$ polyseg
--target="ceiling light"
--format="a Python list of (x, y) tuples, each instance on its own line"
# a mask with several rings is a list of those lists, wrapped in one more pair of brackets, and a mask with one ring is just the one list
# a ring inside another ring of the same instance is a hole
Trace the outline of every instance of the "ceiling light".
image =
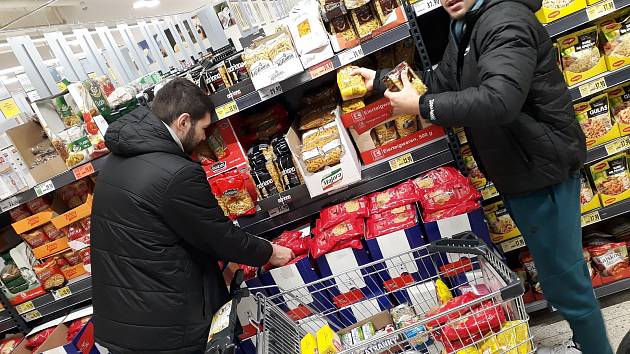
[(157, 6), (160, 4), (160, 0), (138, 0), (133, 3), (133, 8), (136, 9), (145, 8), (149, 8)]

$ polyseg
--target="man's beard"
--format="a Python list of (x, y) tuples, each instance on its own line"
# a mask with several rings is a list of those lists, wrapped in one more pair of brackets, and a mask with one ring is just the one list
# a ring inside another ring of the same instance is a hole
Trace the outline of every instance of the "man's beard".
[(193, 125), (181, 142), (184, 150), (188, 155), (192, 155), (193, 152), (195, 148), (198, 144), (199, 142), (195, 140), (195, 129), (194, 125)]

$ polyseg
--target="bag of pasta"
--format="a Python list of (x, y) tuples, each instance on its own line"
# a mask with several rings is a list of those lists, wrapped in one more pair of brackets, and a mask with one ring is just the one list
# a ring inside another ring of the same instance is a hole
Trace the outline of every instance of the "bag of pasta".
[(252, 195), (250, 185), (254, 187), (250, 175), (244, 170), (235, 169), (224, 173), (210, 180), (211, 189), (224, 213), (225, 216), (233, 220), (244, 215), (251, 215), (256, 213), (256, 208), (254, 202), (257, 194)]
[(354, 25), (358, 32), (359, 38), (363, 38), (369, 36), (372, 32), (380, 27), (381, 23), (375, 15), (369, 3), (366, 4), (355, 9), (350, 10), (351, 17)]
[(388, 18), (393, 11), (399, 6), (399, 2), (396, 0), (375, 0), (374, 5), (377, 15), (381, 23), (384, 24), (389, 23)]
[(627, 155), (623, 153), (608, 158), (591, 166), (591, 173), (597, 190), (602, 196), (601, 200), (604, 207), (624, 199), (629, 196), (628, 190), (630, 190), (630, 174), (628, 170)]
[[(607, 136), (613, 128), (613, 124), (610, 113), (608, 95), (604, 93), (593, 98), (586, 102), (579, 103), (574, 106), (576, 117), (586, 137), (586, 144), (588, 148), (590, 148), (610, 139), (602, 139), (602, 137)], [(620, 136), (618, 134), (612, 138)]]
[(328, 36), (319, 15), (319, 3), (315, 0), (302, 0), (292, 8), (286, 20), (286, 22), (296, 47), (298, 53), (301, 55), (307, 54), (325, 46), (329, 43)]
[(299, 130), (303, 131), (308, 130), (319, 128), (330, 123), (334, 122), (336, 117), (337, 105), (333, 104), (334, 105), (329, 105), (319, 109), (314, 109), (309, 112), (305, 112), (303, 116), (301, 116), (299, 123)]
[(402, 72), (407, 72), (407, 76), (411, 84), (415, 88), (419, 95), (423, 95), (427, 92), (427, 88), (420, 78), (411, 68), (406, 62), (402, 62), (393, 69), (383, 77), (383, 81), (385, 85), (389, 91), (396, 92), (401, 91), (404, 87), (401, 77)]
[(618, 87), (608, 91), (608, 94), (611, 113), (615, 122), (619, 123), (619, 128), (621, 135), (626, 135), (630, 134), (630, 84), (626, 84), (626, 85)]
[(601, 45), (604, 52), (607, 68), (611, 71), (630, 64), (630, 18), (627, 12), (613, 19), (607, 20), (600, 24), (601, 34)]
[(350, 72), (356, 67), (350, 66), (344, 66), (338, 70), (337, 75), (337, 82), (343, 101), (364, 97), (367, 92), (367, 88), (363, 79), (362, 75), (350, 75)]
[(331, 33), (339, 39), (342, 39), (346, 42), (350, 42), (354, 40), (358, 39), (358, 35), (356, 31), (350, 22), (349, 18), (344, 15), (333, 18), (330, 21), (330, 29)]
[(562, 61), (562, 65), (566, 80), (569, 85), (585, 80), (603, 72), (606, 70), (606, 66), (598, 47), (598, 42), (597, 27), (593, 26), (573, 34), (560, 38), (558, 41)]
[(322, 148), (328, 143), (332, 141), (340, 138), (339, 132), (337, 126), (337, 125), (334, 121), (319, 128), (310, 130), (304, 133), (302, 137), (302, 147), (303, 151), (307, 151), (316, 148)]

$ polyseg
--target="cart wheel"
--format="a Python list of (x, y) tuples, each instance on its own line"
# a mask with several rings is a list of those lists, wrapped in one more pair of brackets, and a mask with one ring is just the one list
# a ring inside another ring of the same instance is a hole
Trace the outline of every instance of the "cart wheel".
[(630, 354), (630, 332), (628, 332), (623, 339), (617, 351), (617, 354)]

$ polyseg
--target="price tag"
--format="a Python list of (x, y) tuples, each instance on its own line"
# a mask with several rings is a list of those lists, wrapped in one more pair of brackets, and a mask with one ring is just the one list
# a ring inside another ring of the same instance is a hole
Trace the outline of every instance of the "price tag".
[(10, 98), (0, 101), (0, 110), (6, 119), (11, 118), (19, 114), (20, 110), (17, 105), (14, 99), (13, 98)]
[(438, 0), (421, 0), (413, 4), (414, 10), (416, 14), (416, 16), (419, 16), (440, 7), (440, 1)]
[(55, 190), (55, 186), (51, 180), (42, 183), (34, 187), (35, 192), (38, 197), (42, 196)]
[(409, 153), (407, 153), (403, 155), (393, 159), (389, 161), (390, 166), (392, 171), (399, 169), (406, 166), (411, 165), (414, 161), (412, 155)]
[(72, 293), (69, 287), (67, 286), (64, 287), (59, 289), (52, 292), (53, 297), (55, 300), (59, 300), (69, 296), (73, 294)]
[(504, 242), (500, 244), (503, 251), (505, 253), (518, 249), (525, 247), (525, 242), (524, 237), (520, 236), (513, 239)]
[(588, 7), (586, 10), (588, 19), (591, 20), (601, 17), (616, 10), (616, 6), (615, 5), (614, 0), (607, 0)]
[(611, 142), (605, 145), (605, 150), (606, 148), (607, 155), (612, 155), (630, 148), (630, 136), (626, 136)]
[(26, 302), (25, 302), (16, 306), (15, 307), (16, 310), (19, 315), (20, 313), (20, 315), (33, 310), (35, 309), (34, 304), (33, 305), (32, 301), (28, 301)]
[(77, 181), (78, 180), (94, 173), (96, 171), (95, 170), (91, 162), (89, 162), (84, 164), (73, 169), (73, 173)]
[(488, 186), (487, 186), (482, 189), (481, 192), (483, 200), (488, 200), (499, 195), (499, 194), (495, 186), (493, 184)]
[(238, 106), (234, 100), (220, 106), (215, 109), (218, 119), (223, 119), (232, 115), (238, 112), (239, 110)]
[(314, 79), (321, 76), (334, 70), (334, 65), (330, 59), (328, 59), (323, 62), (312, 67), (308, 69), (310, 75), (312, 79)]
[(600, 78), (586, 83), (579, 86), (579, 90), (580, 94), (581, 97), (585, 97), (597, 92), (604, 90), (607, 88), (607, 84), (605, 79), (606, 78), (602, 77)]
[(40, 96), (37, 91), (34, 90), (32, 91), (27, 92), (27, 97), (31, 100), (29, 101), (33, 102), (37, 100), (40, 99)]
[(460, 145), (466, 144), (468, 141), (467, 142), (467, 137), (465, 133), (465, 131), (461, 130), (463, 131), (461, 131), (457, 133), (458, 139), (460, 143)]
[(38, 310), (34, 310), (32, 311), (27, 313), (23, 315), (24, 318), (26, 322), (32, 321), (38, 319), (42, 317), (42, 315)]
[(601, 221), (601, 217), (599, 213), (599, 211), (595, 211), (585, 214), (584, 213), (581, 217), (581, 221), (582, 227), (584, 227), (598, 222)]
[(264, 88), (258, 91), (260, 96), (261, 100), (267, 100), (278, 95), (283, 93), (282, 87), (281, 87), (280, 83), (276, 83), (276, 84), (271, 85)]
[(364, 53), (362, 48), (361, 46), (357, 46), (346, 50), (342, 52), (337, 55), (342, 66), (364, 57)]
[(0, 202), (0, 209), (4, 212), (8, 211), (12, 209), (13, 209), (21, 204), (17, 196), (13, 196)]
[(269, 210), (269, 213), (270, 217), (274, 217), (285, 213), (289, 211), (290, 209), (288, 205), (286, 204), (281, 204), (280, 206)]

